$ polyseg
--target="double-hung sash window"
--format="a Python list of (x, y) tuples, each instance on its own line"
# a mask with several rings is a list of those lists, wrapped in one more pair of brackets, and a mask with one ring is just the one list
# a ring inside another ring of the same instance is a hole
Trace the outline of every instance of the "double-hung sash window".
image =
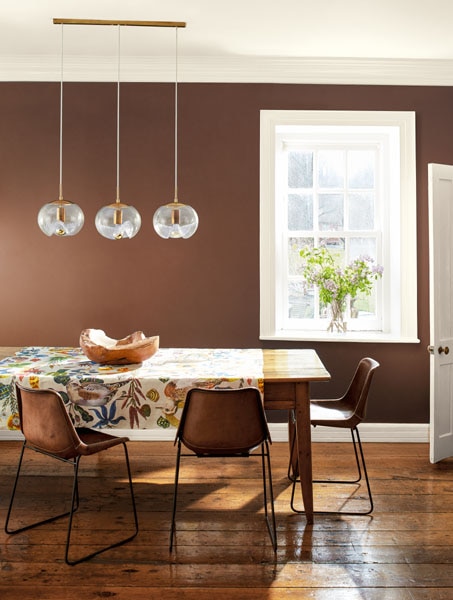
[(329, 321), (327, 307), (322, 305), (315, 286), (307, 286), (301, 271), (302, 263), (299, 253), (302, 247), (324, 246), (332, 252), (340, 264), (344, 265), (361, 256), (368, 256), (384, 268), (384, 277), (375, 283), (370, 295), (361, 294), (347, 302), (347, 333), (341, 335), (341, 339), (355, 341), (417, 341), (416, 292), (415, 116), (410, 112), (290, 111), (261, 111), (260, 246), (260, 272), (261, 300), (260, 335), (262, 339), (339, 339), (326, 331)]

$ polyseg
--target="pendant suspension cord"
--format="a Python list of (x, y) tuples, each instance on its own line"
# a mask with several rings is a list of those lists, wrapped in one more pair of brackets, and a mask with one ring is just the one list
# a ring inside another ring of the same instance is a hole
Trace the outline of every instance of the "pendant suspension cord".
[(118, 25), (118, 46), (117, 69), (117, 150), (116, 165), (117, 171), (116, 194), (116, 203), (120, 203), (119, 180), (120, 151), (120, 66), (121, 44), (121, 39), (120, 32), (122, 26)]
[(178, 26), (175, 29), (175, 144), (174, 142), (175, 148), (175, 166), (174, 197), (174, 201), (178, 203)]
[(63, 34), (64, 26), (62, 23), (61, 28), (61, 46), (60, 69), (60, 121), (59, 144), (60, 148), (59, 167), (59, 200), (63, 200), (63, 188), (62, 184), (63, 174), (63, 165), (62, 161), (63, 149), (63, 66), (64, 44), (64, 36)]

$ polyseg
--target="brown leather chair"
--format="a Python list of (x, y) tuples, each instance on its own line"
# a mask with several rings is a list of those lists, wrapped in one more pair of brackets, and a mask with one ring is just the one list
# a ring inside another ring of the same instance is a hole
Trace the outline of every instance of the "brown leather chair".
[[(190, 389), (187, 395), (175, 441), (177, 450), (173, 508), (170, 538), (170, 552), (173, 547), (180, 464), (181, 456), (214, 457), (261, 457), (263, 481), (265, 518), (274, 551), (277, 547), (276, 529), (269, 447), (271, 441), (261, 396), (258, 389), (251, 387), (239, 389)], [(182, 446), (188, 449), (191, 453), (182, 453)], [(268, 500), (270, 504), (270, 518), (268, 508)], [(259, 452), (251, 453), (259, 447)]]
[[(370, 514), (374, 507), (368, 475), (358, 428), (359, 423), (365, 418), (369, 390), (374, 373), (379, 366), (378, 362), (371, 358), (364, 358), (360, 361), (347, 391), (341, 398), (333, 399), (311, 400), (310, 405), (310, 419), (313, 426), (320, 426), (350, 429), (351, 433), (357, 468), (357, 478), (351, 481), (339, 480), (314, 480), (314, 483), (358, 484), (362, 478), (361, 461), (365, 478), (368, 494), (369, 508), (363, 512), (335, 511), (314, 511), (318, 514), (344, 514), (351, 515)], [(292, 437), (291, 444), (291, 460), (288, 475), (293, 482), (291, 500), (291, 507), (294, 512), (302, 513), (305, 511), (296, 509), (294, 505), (294, 498), (296, 486), (298, 480), (295, 474), (298, 470), (295, 436)]]
[[(16, 384), (16, 391), (20, 418), (21, 430), (25, 438), (22, 447), (15, 481), (5, 523), (5, 531), (9, 534), (18, 533), (69, 515), (65, 552), (65, 562), (70, 565), (77, 564), (111, 548), (121, 545), (133, 539), (138, 531), (138, 522), (126, 442), (130, 440), (126, 437), (115, 437), (101, 431), (74, 427), (65, 408), (62, 396), (54, 390), (28, 389)], [(119, 445), (123, 445), (125, 455), (134, 522), (134, 532), (126, 538), (76, 560), (69, 560), (69, 552), (73, 515), (79, 505), (78, 478), (79, 463), (82, 456), (89, 456)], [(39, 452), (69, 464), (73, 466), (73, 487), (70, 511), (15, 529), (9, 529), (9, 524), (24, 454), (26, 448)]]

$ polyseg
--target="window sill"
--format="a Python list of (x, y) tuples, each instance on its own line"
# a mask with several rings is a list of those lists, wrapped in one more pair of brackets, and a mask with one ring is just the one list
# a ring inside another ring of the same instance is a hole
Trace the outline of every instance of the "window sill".
[(409, 336), (396, 336), (389, 333), (363, 331), (363, 332), (354, 331), (343, 333), (335, 333), (319, 331), (295, 331), (291, 332), (280, 332), (273, 335), (261, 335), (259, 340), (280, 341), (299, 341), (322, 342), (345, 342), (368, 343), (385, 343), (416, 344), (421, 342), (417, 337)]

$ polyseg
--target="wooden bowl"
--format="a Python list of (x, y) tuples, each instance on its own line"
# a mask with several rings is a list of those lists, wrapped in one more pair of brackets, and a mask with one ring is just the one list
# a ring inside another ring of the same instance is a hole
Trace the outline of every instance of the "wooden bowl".
[(80, 335), (80, 345), (85, 355), (94, 362), (101, 364), (110, 364), (115, 365), (140, 363), (146, 360), (155, 354), (159, 348), (159, 336), (147, 337), (140, 331), (135, 332), (124, 338), (117, 340), (108, 337), (103, 330), (95, 329), (84, 329)]

